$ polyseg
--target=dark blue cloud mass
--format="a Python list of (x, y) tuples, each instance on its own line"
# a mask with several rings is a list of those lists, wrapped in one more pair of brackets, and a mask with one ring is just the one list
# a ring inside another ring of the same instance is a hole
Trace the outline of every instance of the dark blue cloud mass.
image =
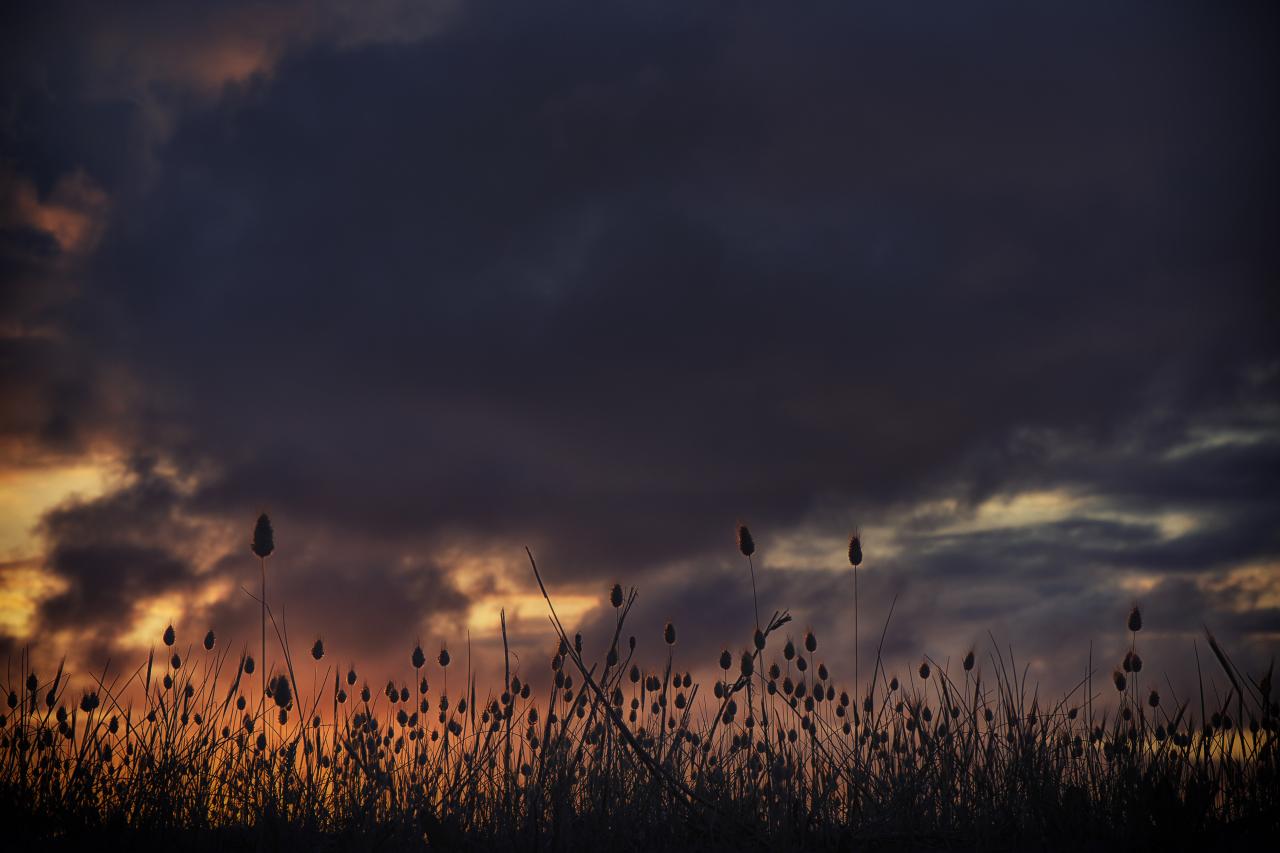
[[(4, 374), (8, 465), (108, 445), (134, 470), (133, 490), (160, 489), (166, 513), (209, 532), (272, 508), (285, 542), (306, 540), (282, 592), (337, 620), (316, 579), (387, 593), (399, 620), (465, 609), (483, 596), (447, 553), (498, 553), (487, 572), (527, 586), (519, 545), (533, 543), (563, 587), (601, 593), (617, 578), (649, 590), (651, 623), (696, 616), (708, 650), (742, 625), (744, 589), (728, 536), (739, 518), (758, 528), (764, 593), (844, 642), (852, 639), (839, 542), (856, 522), (883, 538), (867, 540), (871, 608), (900, 597), (894, 654), (957, 652), (998, 628), (1047, 661), (1080, 635), (1111, 630), (1134, 599), (1162, 602), (1170, 644), (1209, 620), (1260, 660), (1280, 637), (1280, 420), (1277, 269), (1275, 10), (1249, 4), (843, 4), (827, 6), (588, 3), (438, 5), (430, 16), (390, 2), (360, 15), (334, 3), (313, 11), (229, 3), (219, 12), (77, 7), (17, 11), (4, 94)], [(48, 569), (70, 585), (39, 611), (43, 626), (81, 624), (148, 577), (195, 590), (218, 563), (121, 532), (120, 493), (61, 509), (44, 522)], [(90, 211), (56, 186), (78, 174), (110, 200), (90, 210), (101, 227), (76, 248), (49, 236), (51, 210)], [(1017, 514), (1017, 495), (1051, 496), (1041, 515)], [(252, 620), (251, 603), (227, 600), (221, 618)]]

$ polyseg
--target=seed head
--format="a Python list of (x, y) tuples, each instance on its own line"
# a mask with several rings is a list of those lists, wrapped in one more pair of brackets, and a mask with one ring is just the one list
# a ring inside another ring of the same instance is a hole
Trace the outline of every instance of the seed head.
[(311, 649), (311, 654), (314, 660), (318, 661), (323, 658), (325, 651), (322, 639), (317, 637)]
[(664, 634), (664, 641), (669, 645), (674, 645), (676, 641), (676, 632), (673, 624), (669, 622), (665, 625)]
[(215, 634), (213, 630), (209, 630), (204, 639), (203, 643), (205, 650), (213, 650), (216, 640)]
[(726, 671), (729, 669), (732, 663), (732, 658), (730, 653), (727, 649), (722, 651), (719, 661), (720, 668)]
[(416, 645), (412, 653), (411, 662), (415, 669), (420, 669), (425, 663), (425, 655), (420, 645)]
[(261, 558), (265, 558), (271, 555), (274, 550), (274, 531), (268, 515), (264, 513), (259, 516), (255, 525), (251, 547), (252, 552)]
[(972, 671), (975, 661), (975, 655), (973, 650), (968, 651), (963, 660), (963, 669), (966, 671)]
[(848, 558), (851, 565), (855, 567), (859, 566), (863, 559), (860, 537), (857, 533), (850, 537), (848, 552)]
[(815, 652), (817, 647), (817, 640), (811, 629), (806, 634), (804, 640), (804, 644), (807, 651), (811, 653)]
[(750, 678), (754, 672), (753, 663), (753, 657), (750, 651), (745, 651), (741, 653), (740, 666), (740, 673), (745, 678)]
[(163, 636), (163, 641), (166, 646), (172, 646), (176, 639), (174, 627), (170, 624), (165, 630)]
[(615, 609), (621, 607), (623, 603), (623, 590), (620, 584), (615, 584), (612, 588), (610, 594), (610, 602)]
[(350, 668), (346, 676), (346, 681), (349, 686), (354, 686), (357, 679), (357, 675), (354, 668)]
[(1135, 605), (1129, 613), (1127, 625), (1130, 632), (1137, 632), (1141, 630), (1142, 626), (1142, 618), (1140, 609)]
[(760, 629), (756, 629), (753, 638), (753, 644), (756, 649), (760, 651), (763, 651), (766, 645), (766, 638), (764, 633)]
[(919, 668), (919, 674), (922, 679), (928, 679), (931, 671), (927, 660), (922, 662)]
[(737, 542), (740, 552), (745, 556), (751, 556), (755, 550), (755, 546), (754, 541), (748, 528), (744, 525), (739, 525), (737, 531)]
[(1126, 689), (1127, 681), (1125, 674), (1118, 669), (1113, 672), (1113, 681), (1118, 692), (1122, 692)]
[(1159, 706), (1160, 698), (1158, 692), (1154, 689), (1149, 692), (1148, 703), (1150, 707), (1155, 708)]
[(451, 659), (447, 648), (442, 648), (439, 654), (438, 659), (440, 666), (447, 668)]
[(255, 663), (252, 656), (246, 656), (243, 663), (243, 671), (247, 674), (252, 674), (255, 669)]
[(790, 638), (788, 638), (784, 646), (783, 654), (785, 659), (789, 661), (795, 658), (796, 650), (794, 644)]
[(272, 697), (279, 708), (284, 709), (292, 702), (291, 688), (287, 676), (281, 675), (272, 681)]

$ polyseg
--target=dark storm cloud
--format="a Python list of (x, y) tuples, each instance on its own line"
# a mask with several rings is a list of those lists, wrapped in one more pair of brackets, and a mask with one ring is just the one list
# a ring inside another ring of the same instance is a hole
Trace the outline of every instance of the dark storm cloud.
[[(1048, 611), (1080, 614), (1111, 593), (1107, 571), (1194, 572), (1275, 560), (1276, 384), (1274, 109), (1271, 12), (1235, 7), (1039, 9), (1012, 3), (918, 13), (858, 6), (809, 15), (756, 9), (660, 11), (622, 4), (563, 4), (515, 13), (475, 3), (425, 39), (339, 38), (323, 26), (269, 54), (261, 70), (194, 96), (163, 96), (164, 133), (153, 128), (155, 102), (89, 95), (75, 50), (58, 72), (10, 97), (14, 168), (50, 187), (55, 175), (85, 167), (113, 199), (111, 218), (77, 296), (58, 307), (59, 357), (30, 359), (30, 375), (45, 377), (67, 358), (84, 388), (129, 405), (58, 406), (67, 432), (101, 428), (200, 477), (184, 509), (221, 522), (268, 503), (329, 542), (379, 543), (384, 564), (366, 583), (403, 589), (394, 560), (459, 542), (533, 543), (565, 582), (652, 578), (687, 622), (739, 516), (781, 531), (829, 510), (838, 537), (853, 520), (887, 524), (925, 500), (957, 496), (963, 508), (1004, 492), (1059, 488), (1106, 497), (1126, 513), (1195, 512), (1205, 523), (1170, 539), (1150, 523), (1090, 518), (985, 534), (906, 537), (896, 584), (919, 592), (975, 579), (1025, 627)], [(765, 579), (774, 599), (817, 609), (839, 581), (806, 572)], [(1243, 421), (1263, 439), (1176, 454), (1202, 432)], [(958, 623), (921, 592), (913, 625)], [(1074, 572), (1075, 595), (1054, 597), (1049, 569)], [(317, 552), (295, 564), (321, 578), (333, 561)], [(297, 593), (321, 608), (321, 587), (299, 585)], [(100, 125), (100, 146), (68, 130)], [(50, 525), (54, 556), (73, 539)], [(676, 580), (658, 570), (675, 564), (694, 568)], [(966, 613), (999, 618), (975, 598)]]

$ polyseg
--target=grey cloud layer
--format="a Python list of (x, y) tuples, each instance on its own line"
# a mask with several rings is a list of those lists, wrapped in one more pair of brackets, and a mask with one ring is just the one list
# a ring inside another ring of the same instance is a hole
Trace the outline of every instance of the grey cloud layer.
[[(1126, 512), (1190, 511), (1204, 524), (1173, 540), (1137, 523), (1078, 519), (982, 535), (905, 537), (893, 568), (918, 626), (902, 643), (972, 626), (925, 594), (953, 582), (980, 582), (1023, 628), (1048, 612), (1068, 624), (1117, 590), (1111, 571), (1181, 575), (1276, 561), (1276, 396), (1275, 205), (1271, 14), (1238, 6), (1041, 10), (1010, 4), (917, 16), (868, 6), (804, 18), (777, 9), (664, 13), (626, 5), (566, 4), (513, 14), (476, 4), (421, 41), (312, 35), (278, 53), (269, 73), (230, 84), (214, 98), (172, 101), (174, 121), (135, 183), (140, 103), (87, 94), (92, 57), (74, 54), (38, 87), (11, 86), (5, 140), (16, 169), (45, 185), (74, 168), (86, 168), (113, 198), (110, 224), (76, 295), (53, 308), (60, 344), (6, 338), (6, 387), (40, 390), (14, 429), (52, 438), (99, 432), (201, 477), (183, 512), (223, 524), (268, 505), (302, 529), (379, 554), (363, 586), (400, 596), (409, 582), (395, 561), (462, 540), (535, 544), (569, 584), (652, 578), (673, 617), (700, 612), (700, 579), (659, 574), (668, 565), (717, 566), (736, 517), (782, 531), (835, 506), (832, 534), (854, 520), (887, 525), (925, 500), (1058, 488), (1104, 497)], [(103, 572), (125, 589), (154, 573), (183, 578), (164, 554), (89, 548), (50, 520), (50, 566), (74, 583), (41, 614), (53, 625), (106, 605), (80, 579)], [(812, 619), (838, 579), (802, 571), (765, 581), (786, 607), (814, 603)], [(1265, 440), (1170, 458), (1199, 428), (1247, 422)], [(1262, 609), (1241, 629), (1274, 637), (1275, 614)], [(315, 553), (299, 571), (321, 577), (333, 562)], [(975, 601), (964, 612), (1000, 620), (999, 605)], [(1218, 602), (1203, 601), (1187, 613), (1231, 618)], [(6, 232), (6, 266), (29, 233)], [(6, 284), (6, 312), (21, 303)]]

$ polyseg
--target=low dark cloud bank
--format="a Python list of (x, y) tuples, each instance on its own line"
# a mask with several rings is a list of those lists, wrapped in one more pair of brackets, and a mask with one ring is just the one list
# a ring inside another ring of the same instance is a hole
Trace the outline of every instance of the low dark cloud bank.
[[(255, 569), (237, 538), (197, 553), (192, 542), (245, 536), (259, 508), (278, 518), (286, 600), (307, 629), (345, 633), (350, 647), (382, 651), (469, 602), (441, 555), (458, 547), (500, 552), (502, 572), (522, 573), (520, 544), (532, 543), (557, 583), (602, 593), (616, 579), (641, 585), (646, 631), (670, 617), (691, 624), (690, 645), (709, 650), (749, 627), (750, 589), (732, 551), (732, 524), (750, 519), (761, 543), (762, 598), (851, 645), (849, 578), (837, 561), (771, 567), (771, 544), (796, 529), (835, 543), (854, 524), (893, 532), (893, 556), (869, 539), (864, 644), (898, 594), (891, 654), (958, 654), (990, 628), (1048, 660), (1091, 636), (1114, 631), (1132, 600), (1144, 600), (1172, 649), (1206, 621), (1260, 660), (1279, 635), (1280, 348), (1276, 347), (1275, 10), (1246, 4), (876, 7), (849, 4), (816, 10), (565, 3), (523, 10), (481, 3), (446, 9), (410, 37), (392, 37), (396, 3), (356, 35), (275, 16), (261, 68), (210, 85), (200, 70), (166, 66), (164, 17), (110, 69), (100, 68), (104, 32), (121, 30), (101, 5), (63, 14), (50, 3), (7, 29), (18, 42), (4, 86), (4, 383), (6, 460), (73, 454), (105, 441), (136, 469), (132, 486), (46, 517), (47, 568), (70, 583), (39, 610), (41, 629), (87, 625), (108, 649), (110, 622), (147, 594), (198, 591), (221, 571), (248, 585)], [(109, 198), (100, 235), (77, 257), (18, 209), (22, 185), (46, 201), (70, 174), (84, 175)], [(1043, 491), (1091, 498), (1092, 511), (975, 529), (953, 526), (992, 498)], [(205, 613), (252, 635), (253, 603), (237, 592)], [(254, 15), (226, 12), (205, 37), (230, 40)], [(1162, 530), (1158, 519), (1178, 513), (1195, 520), (1188, 530)]]

